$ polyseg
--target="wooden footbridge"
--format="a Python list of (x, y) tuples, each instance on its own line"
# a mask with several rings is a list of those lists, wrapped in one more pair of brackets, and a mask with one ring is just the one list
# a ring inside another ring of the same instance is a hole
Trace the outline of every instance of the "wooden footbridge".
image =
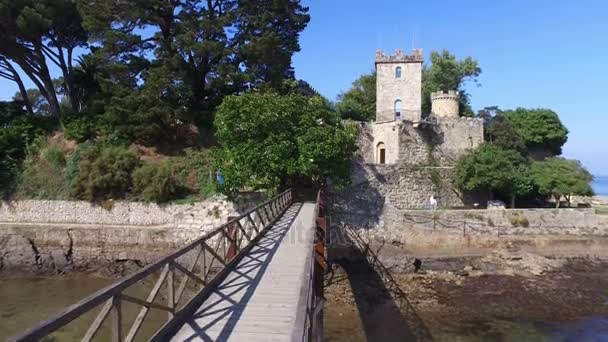
[[(60, 340), (109, 341), (322, 341), (323, 277), (325, 266), (325, 240), (327, 223), (322, 192), (318, 193), (316, 202), (294, 202), (292, 191), (288, 190), (215, 229), (177, 251), (93, 294), (51, 319), (12, 339), (16, 341)], [(87, 319), (80, 334), (69, 326)], [(66, 330), (70, 331), (67, 338), (61, 338)], [(136, 307), (136, 310), (125, 310), (126, 306)], [(164, 312), (159, 320), (159, 312)]]

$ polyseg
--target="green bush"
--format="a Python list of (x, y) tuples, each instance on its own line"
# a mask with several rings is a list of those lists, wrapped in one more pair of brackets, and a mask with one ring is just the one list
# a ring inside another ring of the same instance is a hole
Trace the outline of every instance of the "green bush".
[(74, 140), (78, 142), (82, 142), (86, 141), (95, 137), (96, 131), (96, 123), (93, 117), (85, 116), (69, 120), (65, 124), (65, 128), (64, 133), (66, 138)]
[(513, 213), (509, 216), (509, 220), (512, 226), (527, 227), (529, 227), (529, 222), (527, 218), (522, 214), (518, 213)]
[(66, 157), (67, 151), (66, 147), (59, 142), (48, 139), (45, 137), (40, 137), (27, 147), (27, 155), (24, 161), (17, 188), (17, 198), (24, 198), (51, 199), (64, 199), (68, 197), (69, 193), (69, 185), (64, 178), (66, 163)]
[(97, 144), (90, 147), (82, 151), (79, 157), (78, 168), (78, 174), (73, 184), (72, 195), (77, 198), (92, 201), (98, 201), (111, 198), (114, 199), (124, 198), (132, 186), (132, 173), (139, 165), (139, 158), (134, 152), (125, 147)]
[(179, 181), (176, 168), (170, 159), (159, 163), (147, 162), (133, 172), (133, 190), (134, 196), (145, 201), (161, 203), (177, 198), (182, 191), (182, 187)]
[(26, 156), (27, 146), (38, 136), (44, 134), (44, 129), (39, 126), (41, 123), (24, 116), (13, 119), (9, 122), (3, 122), (0, 128), (0, 196), (5, 197), (9, 196), (15, 188), (16, 182), (23, 161)]
[(185, 149), (185, 156), (177, 157), (175, 161), (180, 181), (183, 186), (190, 190), (191, 193), (197, 194), (203, 199), (207, 198), (218, 192), (218, 188), (215, 178), (215, 164), (210, 150), (203, 150)]

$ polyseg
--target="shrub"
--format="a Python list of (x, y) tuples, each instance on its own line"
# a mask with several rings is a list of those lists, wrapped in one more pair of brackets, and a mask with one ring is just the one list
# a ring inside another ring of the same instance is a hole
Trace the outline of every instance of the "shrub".
[(95, 118), (89, 116), (85, 116), (72, 119), (66, 122), (64, 131), (65, 135), (68, 139), (76, 140), (78, 142), (82, 142), (86, 141), (95, 137), (96, 131), (96, 123)]
[(132, 186), (132, 173), (139, 165), (139, 158), (134, 152), (125, 147), (96, 144), (82, 151), (79, 157), (78, 168), (78, 174), (73, 184), (72, 195), (77, 198), (92, 201), (97, 201), (111, 198), (115, 199), (124, 198)]
[(147, 162), (133, 172), (133, 191), (135, 196), (145, 201), (161, 203), (177, 198), (178, 194), (183, 192), (178, 177), (176, 168), (170, 159), (160, 163)]
[(181, 184), (192, 192), (199, 194), (202, 199), (207, 198), (218, 192), (218, 188), (215, 179), (215, 164), (210, 150), (202, 150), (186, 149), (185, 155), (177, 158), (175, 162)]
[(529, 222), (527, 218), (522, 214), (518, 213), (513, 213), (509, 216), (509, 220), (512, 226), (530, 227), (529, 226)]
[(38, 126), (38, 122), (28, 117), (19, 117), (9, 122), (3, 122), (0, 128), (0, 196), (5, 197), (10, 195), (15, 188), (17, 178), (23, 161), (27, 154), (26, 149), (28, 145), (38, 136), (44, 134), (44, 130)]
[(68, 197), (69, 193), (69, 185), (64, 178), (66, 163), (67, 147), (60, 141), (40, 137), (27, 147), (27, 155), (23, 164), (22, 170), (17, 188), (17, 197), (22, 198), (55, 199), (64, 199)]

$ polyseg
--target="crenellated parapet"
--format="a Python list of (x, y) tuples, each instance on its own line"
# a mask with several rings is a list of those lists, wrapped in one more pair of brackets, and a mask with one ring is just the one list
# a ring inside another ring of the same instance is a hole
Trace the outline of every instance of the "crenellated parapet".
[(414, 62), (422, 63), (423, 61), (422, 49), (414, 49), (410, 55), (404, 54), (403, 50), (397, 49), (393, 55), (389, 55), (385, 54), (383, 50), (378, 50), (376, 53), (376, 61), (375, 59), (376, 64), (381, 63), (416, 63)]
[(454, 90), (451, 90), (447, 91), (442, 91), (432, 92), (430, 96), (431, 96), (431, 100), (438, 99), (454, 99), (459, 101), (460, 95), (458, 91)]

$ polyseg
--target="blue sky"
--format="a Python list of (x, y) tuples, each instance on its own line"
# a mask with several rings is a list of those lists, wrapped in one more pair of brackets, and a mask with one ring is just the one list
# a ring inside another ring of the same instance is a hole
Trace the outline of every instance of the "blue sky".
[[(608, 98), (608, 1), (564, 0), (455, 1), (357, 0), (303, 0), (310, 9), (311, 21), (301, 37), (301, 51), (293, 58), (296, 76), (309, 82), (324, 95), (334, 100), (339, 92), (348, 88), (355, 78), (373, 69), (375, 50), (382, 49), (391, 53), (399, 47), (409, 52), (414, 46), (422, 48), (426, 58), (432, 50), (447, 49), (461, 58), (471, 56), (478, 60), (483, 71), (480, 79), (481, 87), (469, 86), (474, 110), (495, 104), (502, 108), (529, 107), (547, 107), (556, 111), (570, 131), (569, 139), (564, 149), (565, 157), (580, 159), (594, 174), (608, 175), (608, 117), (606, 113)], [(0, 78), (0, 99), (10, 99), (16, 91), (16, 86), (9, 81)]]
[(310, 9), (311, 21), (301, 37), (302, 51), (294, 57), (296, 76), (309, 82), (322, 94), (334, 100), (339, 92), (348, 88), (356, 77), (373, 69), (376, 48), (392, 53), (397, 47), (409, 52), (413, 46), (422, 48), (426, 59), (432, 50), (447, 49), (460, 58), (471, 56), (478, 60), (483, 71), (479, 79), (481, 87), (469, 85), (474, 110), (495, 104), (504, 109), (519, 107), (547, 107), (556, 111), (571, 133), (563, 151), (566, 157), (579, 159), (595, 174), (608, 175), (608, 83), (608, 1), (562, 0), (457, 1), (355, 0), (309, 0), (304, 2)]

